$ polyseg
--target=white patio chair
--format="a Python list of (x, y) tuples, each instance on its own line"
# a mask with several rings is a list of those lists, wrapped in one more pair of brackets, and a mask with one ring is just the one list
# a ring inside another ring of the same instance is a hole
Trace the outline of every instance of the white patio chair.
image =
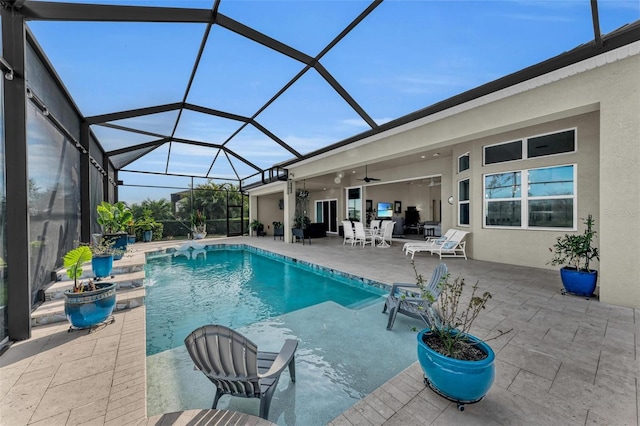
[(363, 247), (368, 244), (373, 247), (373, 237), (365, 232), (364, 224), (361, 222), (354, 222), (355, 244), (361, 244)]
[(368, 231), (371, 235), (376, 235), (380, 233), (381, 233), (381, 220), (371, 220), (370, 225)]
[(374, 236), (374, 244), (377, 243), (377, 247), (384, 248), (390, 247), (392, 243), (392, 238), (393, 230), (396, 222), (388, 221), (384, 222), (382, 232)]
[(439, 237), (428, 237), (423, 241), (418, 241), (408, 242), (404, 244), (402, 249), (405, 254), (410, 247), (417, 247), (422, 248), (427, 247), (432, 247), (436, 245), (439, 245), (445, 242), (452, 237), (456, 233), (456, 229), (452, 228), (447, 231), (443, 236)]
[(445, 244), (454, 238), (459, 230), (453, 229), (449, 229), (445, 234), (445, 236), (420, 243), (416, 243), (405, 248), (405, 255), (411, 254), (412, 260), (417, 252), (431, 252), (432, 249), (438, 248)]
[(347, 244), (347, 243), (353, 246), (355, 243), (355, 236), (353, 227), (351, 221), (342, 221), (344, 238), (343, 243), (343, 245)]
[(467, 260), (466, 251), (465, 252), (466, 242), (464, 239), (469, 232), (461, 230), (457, 230), (454, 236), (450, 239), (441, 245), (432, 248), (427, 250), (432, 254), (438, 254), (441, 260), (444, 257), (464, 257), (465, 260)]

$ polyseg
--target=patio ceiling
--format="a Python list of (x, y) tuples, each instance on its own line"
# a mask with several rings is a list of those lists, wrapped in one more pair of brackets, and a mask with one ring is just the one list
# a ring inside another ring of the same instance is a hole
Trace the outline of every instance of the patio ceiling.
[[(597, 1), (528, 4), (504, 2), (499, 16), (482, 2), (393, 1), (262, 1), (258, 2), (158, 0), (114, 1), (104, 4), (27, 1), (7, 1), (27, 18), (29, 29), (40, 44), (122, 179), (143, 181), (142, 175), (196, 177), (248, 182), (276, 164), (285, 164), (385, 129), (446, 100), (584, 44), (602, 45), (601, 34), (638, 19), (638, 7), (599, 14)], [(528, 7), (547, 8), (549, 19), (527, 19)], [(521, 45), (513, 46), (511, 33), (525, 34)], [(462, 52), (461, 46), (471, 46), (477, 53)]]

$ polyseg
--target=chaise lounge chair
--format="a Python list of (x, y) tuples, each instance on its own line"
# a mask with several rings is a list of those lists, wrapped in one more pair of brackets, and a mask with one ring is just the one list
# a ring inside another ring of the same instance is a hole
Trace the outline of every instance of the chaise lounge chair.
[(451, 241), (456, 237), (458, 230), (454, 229), (449, 229), (444, 237), (433, 239), (424, 243), (420, 244), (409, 245), (405, 251), (405, 255), (411, 254), (412, 260), (417, 252), (431, 252), (432, 249), (438, 248)]
[(266, 420), (268, 416), (271, 400), (282, 372), (288, 365), (291, 381), (295, 383), (295, 353), (298, 342), (292, 339), (287, 339), (279, 353), (257, 351), (257, 346), (241, 334), (227, 327), (220, 325), (205, 325), (191, 332), (185, 340), (186, 347), (197, 369), (203, 372), (208, 379), (217, 387), (212, 406), (215, 410), (219, 399), (223, 394), (252, 398), (260, 398), (259, 416)]
[(448, 240), (455, 234), (456, 230), (452, 228), (447, 231), (443, 236), (439, 237), (426, 237), (425, 241), (418, 241), (408, 242), (404, 244), (402, 251), (406, 253), (409, 248), (416, 247), (420, 248), (425, 247), (432, 247), (436, 244), (441, 244)]
[[(387, 330), (391, 330), (394, 324), (396, 316), (399, 313), (409, 316), (413, 318), (421, 319), (429, 326), (431, 326), (424, 310), (431, 308), (432, 302), (421, 297), (421, 289), (414, 284), (394, 283), (390, 293), (387, 298), (382, 312), (385, 313), (389, 308), (389, 317), (387, 326)], [(441, 281), (447, 277), (448, 271), (447, 267), (444, 263), (440, 263), (434, 270), (429, 282), (425, 287), (433, 297), (433, 303), (437, 300), (442, 290)]]
[(467, 260), (466, 251), (465, 252), (466, 242), (464, 239), (469, 232), (467, 231), (458, 230), (453, 237), (441, 245), (426, 250), (433, 254), (438, 254), (441, 260), (444, 257), (464, 257), (465, 260)]

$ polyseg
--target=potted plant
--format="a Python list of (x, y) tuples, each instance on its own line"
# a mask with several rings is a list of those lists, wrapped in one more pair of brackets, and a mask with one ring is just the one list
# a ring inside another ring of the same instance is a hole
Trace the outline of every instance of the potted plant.
[(98, 279), (108, 277), (112, 274), (113, 262), (116, 249), (113, 248), (114, 240), (106, 238), (102, 238), (89, 246), (92, 255), (91, 260), (92, 269), (94, 277)]
[(82, 245), (67, 252), (63, 258), (63, 262), (67, 275), (75, 281), (72, 288), (64, 292), (65, 298), (65, 314), (72, 328), (89, 328), (105, 321), (109, 318), (116, 304), (116, 283), (96, 282), (90, 279), (85, 282), (81, 281), (83, 264), (92, 260), (92, 252), (90, 246)]
[(154, 230), (158, 227), (158, 224), (152, 216), (151, 210), (145, 209), (143, 212), (143, 217), (142, 217), (136, 221), (136, 228), (142, 231), (142, 242), (151, 242), (153, 239), (153, 234)]
[(128, 228), (128, 244), (134, 244), (136, 240), (136, 232), (135, 219), (134, 221), (133, 218), (128, 222), (127, 226)]
[(192, 228), (194, 239), (203, 239), (206, 235), (206, 217), (202, 211), (196, 210), (192, 216), (191, 222), (192, 224)]
[(257, 236), (263, 236), (265, 235), (264, 230), (264, 226), (259, 220), (255, 219), (250, 223), (249, 228), (253, 231), (255, 231)]
[(279, 236), (282, 237), (284, 236), (284, 227), (282, 222), (278, 221), (274, 221), (272, 222), (274, 229), (274, 239)]
[(131, 211), (123, 202), (118, 202), (114, 204), (104, 201), (97, 206), (98, 224), (102, 227), (103, 237), (114, 239), (114, 248), (120, 250), (113, 255), (115, 260), (122, 258), (122, 254), (126, 251), (128, 236), (126, 232), (127, 226), (133, 218)]
[(463, 300), (462, 295), (466, 284), (464, 278), (458, 278), (450, 282), (450, 274), (445, 275), (438, 285), (441, 291), (436, 307), (434, 298), (426, 288), (423, 277), (416, 270), (417, 285), (421, 290), (421, 297), (430, 301), (430, 307), (425, 310), (425, 314), (431, 326), (419, 332), (417, 336), (418, 348), (418, 359), (424, 373), (425, 384), (442, 396), (457, 403), (460, 410), (464, 410), (464, 404), (478, 402), (487, 394), (495, 379), (494, 352), (486, 342), (470, 333), (471, 326), (492, 296), (488, 291), (478, 295), (478, 283), (473, 285), (470, 298)]
[(554, 266), (559, 265), (564, 265), (560, 270), (561, 278), (564, 288), (562, 294), (569, 293), (588, 297), (592, 296), (597, 284), (597, 270), (591, 269), (590, 264), (591, 260), (595, 259), (599, 260), (599, 253), (597, 248), (593, 246), (596, 233), (593, 229), (594, 219), (590, 213), (583, 223), (587, 226), (585, 230), (582, 234), (567, 234), (557, 238), (556, 242), (550, 250), (553, 254), (553, 258), (549, 263)]
[(304, 238), (308, 238), (308, 232), (307, 227), (310, 223), (309, 217), (303, 214), (297, 215), (294, 219), (294, 226), (292, 229), (292, 234), (295, 240), (302, 239), (304, 243)]

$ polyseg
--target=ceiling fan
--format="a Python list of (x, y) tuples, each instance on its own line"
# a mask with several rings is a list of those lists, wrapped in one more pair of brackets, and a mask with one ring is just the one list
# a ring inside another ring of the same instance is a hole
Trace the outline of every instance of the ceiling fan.
[(367, 167), (365, 164), (365, 177), (361, 179), (357, 179), (357, 180), (366, 182), (367, 183), (371, 182), (372, 181), (379, 181), (382, 179), (368, 177)]

